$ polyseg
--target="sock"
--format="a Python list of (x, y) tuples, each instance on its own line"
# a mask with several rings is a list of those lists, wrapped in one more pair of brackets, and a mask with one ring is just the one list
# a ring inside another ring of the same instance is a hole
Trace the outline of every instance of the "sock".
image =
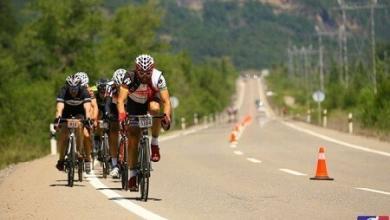
[(152, 137), (151, 142), (152, 145), (157, 145), (158, 147), (158, 137)]
[(111, 158), (113, 168), (114, 167), (117, 165), (117, 158)]
[(131, 177), (136, 176), (137, 173), (135, 169), (129, 169), (129, 174), (128, 178), (130, 179)]

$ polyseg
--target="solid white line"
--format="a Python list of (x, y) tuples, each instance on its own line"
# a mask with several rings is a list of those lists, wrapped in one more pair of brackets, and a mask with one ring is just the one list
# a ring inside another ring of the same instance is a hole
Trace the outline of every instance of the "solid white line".
[(356, 189), (365, 191), (377, 193), (381, 194), (390, 195), (390, 192), (386, 192), (384, 191), (378, 190), (367, 188), (354, 188)]
[(307, 174), (301, 173), (297, 171), (292, 170), (283, 168), (280, 168), (279, 170), (293, 175), (300, 176), (307, 176)]
[(119, 205), (131, 212), (142, 218), (146, 219), (161, 220), (166, 219), (132, 202), (128, 200), (124, 197), (117, 193), (112, 190), (108, 189), (107, 188), (95, 175), (93, 171), (91, 171), (91, 175), (86, 176), (92, 186), (102, 193), (107, 197)]
[(247, 158), (248, 161), (255, 163), (261, 163), (261, 161), (254, 158)]
[(234, 151), (234, 154), (239, 155), (243, 155), (243, 152), (239, 151)]
[[(158, 220), (162, 220), (166, 219), (128, 200), (124, 197), (110, 189), (99, 180), (94, 173), (94, 171), (91, 171), (91, 175), (86, 175), (86, 178), (91, 185), (96, 189), (100, 189), (99, 191), (107, 197), (116, 203), (132, 213), (142, 218), (147, 219)], [(163, 136), (160, 139), (161, 142), (165, 141), (190, 134), (210, 127), (208, 125), (197, 128), (193, 128), (185, 132), (182, 132), (175, 134)]]
[(315, 132), (302, 128), (287, 122), (281, 122), (287, 126), (297, 130), (311, 135), (325, 140), (331, 142), (351, 148), (371, 153), (378, 154), (384, 156), (390, 157), (390, 153), (382, 151), (376, 150), (371, 149), (357, 145), (352, 144), (334, 139), (324, 135), (319, 134)]

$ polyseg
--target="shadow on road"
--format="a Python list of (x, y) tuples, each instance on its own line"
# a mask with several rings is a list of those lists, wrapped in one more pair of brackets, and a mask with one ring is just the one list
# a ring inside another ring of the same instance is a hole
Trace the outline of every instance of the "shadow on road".
[[(52, 187), (63, 186), (68, 187), (68, 185), (66, 184), (51, 184), (48, 186)], [(77, 184), (76, 185), (74, 182), (73, 187), (85, 187), (85, 185)]]
[[(134, 200), (139, 201), (142, 199), (139, 197), (114, 197), (112, 198), (108, 199), (110, 200), (114, 200), (112, 201), (119, 200)], [(154, 198), (148, 198), (148, 201), (152, 200), (153, 201), (162, 201), (162, 199)]]
[(108, 188), (95, 188), (98, 190), (117, 190), (121, 191), (123, 189), (118, 187), (114, 188), (106, 187)]

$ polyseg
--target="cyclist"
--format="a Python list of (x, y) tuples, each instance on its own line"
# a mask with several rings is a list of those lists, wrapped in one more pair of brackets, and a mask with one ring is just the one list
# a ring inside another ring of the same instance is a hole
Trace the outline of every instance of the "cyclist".
[[(84, 72), (78, 72), (74, 75), (79, 78), (81, 86), (86, 88), (91, 98), (91, 107), (90, 114), (94, 124), (94, 127), (98, 126), (97, 125), (98, 112), (99, 112), (97, 103), (95, 95), (93, 90), (89, 85), (89, 79), (88, 75)], [(91, 170), (91, 160), (92, 144), (91, 133), (88, 129), (84, 128), (83, 135), (84, 133), (84, 146), (86, 155), (85, 162), (85, 170), (87, 174), (89, 174)]]
[[(162, 110), (164, 114), (164, 119), (154, 119), (152, 128), (151, 151), (151, 161), (156, 162), (160, 161), (160, 156), (158, 138), (160, 130), (160, 126), (167, 130), (170, 126), (171, 107), (169, 95), (165, 79), (162, 72), (154, 68), (154, 59), (149, 55), (141, 54), (135, 60), (135, 70), (126, 72), (123, 76), (122, 84), (119, 91), (118, 104), (117, 106), (119, 115), (118, 119), (121, 124), (126, 118), (126, 112), (131, 115), (142, 115), (148, 112), (153, 115), (156, 115), (160, 113), (160, 103), (163, 107)], [(130, 172), (129, 173), (129, 187), (130, 191), (137, 191), (135, 166), (137, 162), (137, 148), (140, 135), (140, 129), (132, 127), (133, 128), (129, 128), (129, 148), (128, 155)]]
[[(91, 98), (86, 88), (81, 86), (80, 78), (74, 75), (66, 77), (66, 83), (60, 90), (57, 97), (56, 112), (56, 117), (54, 123), (56, 129), (59, 129), (58, 139), (59, 153), (59, 159), (55, 167), (62, 172), (64, 170), (64, 166), (65, 148), (67, 145), (68, 130), (65, 125), (59, 128), (60, 118), (71, 118), (72, 116), (81, 119), (90, 119)], [(83, 142), (82, 126), (76, 130), (77, 149), (80, 153), (80, 148)]]
[(109, 121), (109, 139), (110, 153), (111, 161), (113, 169), (111, 170), (110, 175), (114, 178), (119, 178), (119, 169), (117, 165), (118, 159), (117, 161), (118, 151), (117, 153), (119, 130), (119, 125), (117, 120), (118, 116), (116, 104), (117, 102), (118, 86), (121, 84), (115, 80), (115, 76), (117, 71), (115, 71), (114, 76), (112, 81), (108, 81), (107, 79), (102, 79), (98, 81), (97, 86), (98, 93), (97, 98), (98, 105), (100, 110), (99, 113), (99, 117)]

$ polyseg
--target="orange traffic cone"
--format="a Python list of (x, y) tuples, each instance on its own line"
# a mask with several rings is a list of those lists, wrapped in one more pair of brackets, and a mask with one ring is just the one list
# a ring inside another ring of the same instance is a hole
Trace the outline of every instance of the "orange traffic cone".
[(237, 139), (238, 134), (237, 136), (237, 131), (235, 130), (233, 130), (230, 135), (230, 142), (233, 143), (233, 142), (237, 142), (237, 141), (238, 137)]
[(334, 180), (334, 179), (329, 177), (327, 173), (327, 169), (326, 165), (324, 149), (323, 147), (320, 147), (319, 152), (317, 165), (316, 176), (309, 179), (314, 180)]

